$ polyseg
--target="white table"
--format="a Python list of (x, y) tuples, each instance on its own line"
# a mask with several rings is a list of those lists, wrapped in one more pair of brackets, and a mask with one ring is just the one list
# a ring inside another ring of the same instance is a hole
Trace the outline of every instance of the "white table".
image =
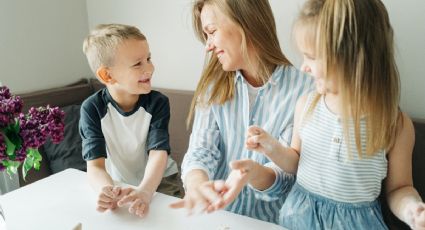
[(42, 230), (71, 230), (77, 223), (82, 223), (82, 230), (89, 230), (150, 229), (169, 230), (173, 229), (232, 230), (241, 229), (282, 230), (279, 226), (266, 222), (224, 211), (218, 211), (211, 214), (188, 216), (185, 210), (175, 210), (168, 207), (170, 203), (179, 199), (159, 193), (155, 195), (151, 204), (149, 214), (142, 219), (128, 213), (127, 208), (123, 207), (116, 210), (100, 213), (95, 210), (96, 196), (88, 184), (86, 173), (73, 169), (68, 169), (4, 195), (0, 197), (0, 204), (4, 211), (8, 230)]

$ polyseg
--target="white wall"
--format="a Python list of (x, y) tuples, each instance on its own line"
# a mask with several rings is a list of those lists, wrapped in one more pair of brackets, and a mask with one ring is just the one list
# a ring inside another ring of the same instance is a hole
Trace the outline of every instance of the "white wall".
[(138, 27), (147, 38), (152, 56), (152, 60), (156, 68), (153, 78), (153, 85), (158, 87), (193, 90), (196, 86), (204, 63), (204, 56), (203, 47), (201, 43), (197, 41), (192, 30), (191, 17), (191, 0), (125, 0), (115, 1), (117, 0), (87, 0), (88, 21), (90, 29), (94, 28), (98, 23), (120, 23), (133, 25)]
[[(142, 0), (122, 0), (118, 2), (114, 0), (87, 0), (89, 27), (93, 28), (97, 23), (109, 23), (113, 22), (131, 24), (137, 26), (147, 35), (156, 68), (153, 82), (154, 86), (178, 89), (195, 89), (203, 64), (204, 54), (202, 45), (195, 39), (191, 26), (190, 4), (192, 0), (158, 0), (154, 1)], [(387, 6), (395, 33), (397, 52), (397, 59), (401, 76), (402, 89), (401, 108), (414, 117), (425, 118), (425, 65), (422, 56), (425, 51), (425, 0), (411, 0), (399, 1), (383, 0), (384, 4)], [(300, 59), (290, 38), (292, 23), (303, 1), (295, 0), (270, 0), (276, 18), (279, 35), (284, 52), (297, 67), (300, 63)]]
[(88, 31), (86, 0), (0, 0), (0, 81), (15, 93), (25, 92), (68, 84), (81, 78), (90, 76), (91, 72), (87, 64), (82, 51), (82, 42)]

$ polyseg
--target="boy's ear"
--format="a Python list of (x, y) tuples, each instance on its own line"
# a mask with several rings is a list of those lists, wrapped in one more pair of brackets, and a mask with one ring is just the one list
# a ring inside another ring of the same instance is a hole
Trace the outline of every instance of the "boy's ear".
[(107, 67), (103, 66), (102, 66), (97, 69), (96, 74), (99, 80), (104, 84), (110, 84), (115, 82), (115, 81), (110, 75)]

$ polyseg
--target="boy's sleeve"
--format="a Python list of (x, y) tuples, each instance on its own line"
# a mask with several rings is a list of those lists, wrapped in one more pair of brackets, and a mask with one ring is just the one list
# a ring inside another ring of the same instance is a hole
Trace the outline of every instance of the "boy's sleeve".
[(168, 128), (170, 117), (170, 108), (169, 101), (167, 97), (163, 95), (157, 99), (157, 101), (153, 106), (152, 117), (151, 121), (148, 135), (147, 140), (147, 152), (149, 153), (150, 150), (165, 150), (169, 155), (170, 153), (169, 135)]
[(100, 115), (96, 106), (93, 102), (87, 100), (82, 103), (80, 112), (79, 131), (80, 135), (82, 139), (82, 153), (83, 159), (87, 161), (96, 159), (102, 157), (107, 157), (106, 150), (105, 140), (102, 132)]

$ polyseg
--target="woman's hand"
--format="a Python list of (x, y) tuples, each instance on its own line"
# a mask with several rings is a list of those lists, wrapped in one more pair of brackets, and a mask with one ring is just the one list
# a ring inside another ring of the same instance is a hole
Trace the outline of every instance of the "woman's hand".
[(201, 183), (198, 185), (194, 185), (187, 189), (185, 196), (182, 200), (171, 204), (170, 207), (176, 209), (180, 208), (184, 208), (188, 210), (190, 215), (194, 213), (203, 212), (209, 213), (219, 209), (223, 206), (223, 199), (222, 195), (225, 191), (224, 181), (206, 181)]
[(235, 200), (242, 190), (245, 185), (249, 182), (251, 178), (255, 178), (256, 174), (256, 171), (258, 163), (254, 161), (249, 159), (241, 160), (234, 161), (230, 163), (230, 167), (232, 170), (229, 175), (225, 183), (225, 187), (222, 192), (224, 201), (219, 208), (223, 208)]

